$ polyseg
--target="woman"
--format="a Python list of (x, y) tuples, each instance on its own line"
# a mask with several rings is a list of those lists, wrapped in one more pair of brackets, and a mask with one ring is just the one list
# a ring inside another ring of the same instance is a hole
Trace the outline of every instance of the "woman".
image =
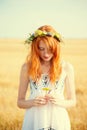
[[(60, 34), (55, 31), (52, 27), (48, 25), (44, 25), (34, 32), (26, 41), (26, 43), (31, 44), (31, 51), (27, 58), (27, 62), (22, 66), (20, 77), (19, 91), (18, 94), (18, 107), (26, 109), (22, 130), (70, 130), (70, 122), (68, 114), (66, 108), (70, 107), (75, 106), (76, 102), (75, 89), (74, 77), (74, 73), (73, 66), (69, 63), (61, 60), (60, 51), (61, 53), (60, 46), (61, 42), (61, 38)], [(26, 94), (28, 86), (30, 87), (30, 95), (28, 100), (25, 99)], [(66, 90), (66, 98), (64, 97), (64, 93)]]

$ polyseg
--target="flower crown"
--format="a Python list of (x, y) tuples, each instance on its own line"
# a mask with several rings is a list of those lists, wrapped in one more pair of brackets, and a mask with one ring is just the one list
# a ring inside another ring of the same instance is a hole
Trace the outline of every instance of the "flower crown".
[(40, 36), (40, 37), (43, 36), (50, 36), (55, 38), (60, 42), (61, 42), (61, 38), (60, 34), (56, 32), (57, 33), (43, 31), (38, 29), (39, 30), (37, 30), (32, 34), (28, 34), (30, 35), (28, 39), (27, 37), (27, 40), (24, 42), (29, 44), (33, 42), (32, 41), (36, 38)]

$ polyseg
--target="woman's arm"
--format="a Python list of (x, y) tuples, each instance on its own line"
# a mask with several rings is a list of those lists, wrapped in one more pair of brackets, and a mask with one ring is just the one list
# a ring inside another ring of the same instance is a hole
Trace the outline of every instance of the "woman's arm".
[(19, 84), (18, 97), (17, 103), (18, 107), (22, 108), (26, 108), (29, 107), (28, 101), (25, 100), (25, 98), (28, 86), (29, 80), (27, 73), (27, 66), (28, 65), (24, 64), (21, 69), (20, 77)]
[(66, 63), (65, 72), (66, 70), (67, 75), (65, 81), (66, 97), (67, 95), (66, 99), (63, 100), (62, 98), (62, 100), (55, 97), (51, 97), (50, 100), (53, 104), (56, 104), (62, 107), (66, 107), (64, 108), (75, 106), (76, 104), (76, 100), (75, 87), (74, 74), (74, 70), (72, 65), (68, 63)]
[(45, 105), (47, 102), (45, 98), (43, 97), (36, 97), (35, 99), (27, 100), (25, 98), (28, 86), (29, 80), (29, 76), (28, 78), (27, 72), (28, 68), (27, 70), (27, 66), (28, 65), (24, 64), (21, 69), (20, 77), (19, 88), (18, 93), (18, 97), (17, 104), (19, 108), (25, 108), (23, 109), (34, 107), (34, 106)]

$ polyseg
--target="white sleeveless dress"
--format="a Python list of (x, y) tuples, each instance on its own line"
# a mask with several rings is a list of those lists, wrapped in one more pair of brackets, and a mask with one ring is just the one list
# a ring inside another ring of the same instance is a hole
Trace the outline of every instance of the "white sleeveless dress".
[[(34, 107), (27, 109), (25, 115), (23, 123), (22, 130), (70, 130), (70, 122), (68, 114), (66, 109), (62, 107), (60, 107), (49, 102), (47, 105), (40, 106), (38, 107)], [(42, 89), (46, 87), (47, 87), (51, 88), (50, 89), (49, 93), (54, 94), (60, 98), (60, 99), (64, 99), (64, 94), (63, 96), (64, 88), (64, 81), (66, 76), (66, 72), (64, 71), (62, 71), (59, 81), (57, 81), (53, 84), (52, 85), (47, 74), (42, 74), (40, 81), (37, 83), (31, 80), (30, 81), (30, 85), (31, 93), (29, 99), (32, 99), (39, 95), (40, 96), (41, 94), (41, 96), (45, 94), (46, 92)]]

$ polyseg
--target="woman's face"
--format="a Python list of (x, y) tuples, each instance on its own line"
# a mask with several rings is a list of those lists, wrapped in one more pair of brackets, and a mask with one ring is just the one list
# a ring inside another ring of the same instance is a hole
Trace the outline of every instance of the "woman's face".
[(40, 41), (39, 46), (39, 55), (42, 60), (46, 62), (46, 61), (50, 61), (53, 57), (53, 54), (50, 48), (48, 48), (46, 44), (42, 41)]

